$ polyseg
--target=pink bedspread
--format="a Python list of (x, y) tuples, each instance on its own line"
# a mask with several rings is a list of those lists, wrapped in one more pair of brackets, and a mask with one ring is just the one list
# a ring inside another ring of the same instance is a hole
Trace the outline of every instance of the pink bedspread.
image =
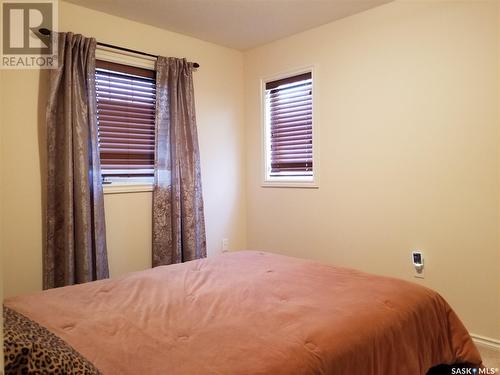
[(357, 271), (269, 253), (241, 252), (133, 273), (119, 278), (56, 289), (7, 299), (5, 305), (38, 323), (65, 341), (106, 375), (187, 374), (275, 374), (424, 375), (430, 367), (440, 364), (464, 363), (481, 364), (481, 359), (465, 328), (445, 300), (433, 291), (405, 281), (372, 275)]

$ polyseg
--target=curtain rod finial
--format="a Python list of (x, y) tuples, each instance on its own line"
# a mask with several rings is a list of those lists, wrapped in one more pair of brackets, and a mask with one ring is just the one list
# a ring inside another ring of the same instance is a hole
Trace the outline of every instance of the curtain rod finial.
[(45, 28), (41, 28), (38, 30), (40, 34), (45, 35), (50, 35), (51, 33), (51, 31), (49, 29)]

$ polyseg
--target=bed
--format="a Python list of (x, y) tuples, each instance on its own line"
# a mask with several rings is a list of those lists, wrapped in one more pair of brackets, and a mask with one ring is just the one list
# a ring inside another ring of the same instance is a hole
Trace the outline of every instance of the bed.
[(6, 375), (16, 373), (132, 375), (165, 374), (302, 374), (425, 375), (433, 367), (442, 364), (464, 364), (480, 367), (481, 358), (464, 326), (443, 298), (432, 290), (401, 280), (373, 275), (350, 269), (264, 252), (242, 251), (180, 264), (165, 266), (126, 275), (122, 277), (55, 289), (7, 299), (4, 303)]

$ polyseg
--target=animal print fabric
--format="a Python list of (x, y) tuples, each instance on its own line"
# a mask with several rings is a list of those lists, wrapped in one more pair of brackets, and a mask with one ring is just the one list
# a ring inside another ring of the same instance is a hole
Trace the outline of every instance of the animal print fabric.
[(99, 371), (87, 360), (61, 339), (42, 326), (19, 313), (4, 306), (3, 310), (4, 326), (4, 345), (5, 375), (17, 375), (21, 374), (38, 375), (101, 375)]

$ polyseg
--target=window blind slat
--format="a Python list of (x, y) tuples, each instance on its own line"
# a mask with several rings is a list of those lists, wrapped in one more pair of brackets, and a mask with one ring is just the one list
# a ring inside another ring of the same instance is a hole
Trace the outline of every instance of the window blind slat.
[(289, 140), (285, 141), (281, 140), (273, 140), (273, 147), (272, 145), (271, 149), (278, 149), (282, 147), (283, 146), (297, 145), (301, 145), (301, 146), (307, 143), (311, 145), (312, 145), (312, 142), (301, 140)]
[(111, 144), (104, 148), (101, 149), (103, 153), (115, 154), (118, 153), (133, 152), (139, 154), (148, 154), (154, 152), (154, 148), (152, 148), (146, 145), (131, 145), (115, 144)]
[(312, 135), (312, 130), (306, 130), (302, 131), (295, 131), (283, 133), (273, 133), (271, 134), (271, 138), (276, 140), (281, 139), (288, 139), (292, 138), (299, 137), (302, 139), (307, 140), (310, 135)]
[(132, 79), (126, 81), (124, 80), (116, 80), (112, 77), (108, 75), (109, 76), (96, 77), (96, 86), (104, 89), (121, 90), (128, 90), (132, 88), (136, 91), (140, 93), (150, 94), (155, 92), (155, 85), (150, 84), (147, 82), (139, 82)]
[(126, 89), (120, 89), (96, 86), (97, 89), (99, 90), (97, 95), (98, 101), (100, 97), (113, 98), (119, 98), (127, 100), (132, 100), (141, 101), (146, 103), (155, 98), (154, 93), (148, 92), (141, 92), (137, 90), (133, 87)]
[(269, 100), (271, 104), (273, 104), (277, 102), (297, 100), (302, 99), (308, 97), (312, 89), (308, 89), (308, 90), (300, 92), (294, 93), (282, 94), (278, 96), (269, 96)]
[(312, 155), (312, 149), (307, 149), (309, 150), (288, 150), (291, 152), (284, 152), (278, 151), (272, 152), (273, 158), (277, 159), (284, 158), (293, 158), (291, 157), (300, 158), (307, 158)]
[(155, 110), (155, 104), (153, 103), (136, 102), (136, 103), (125, 100), (114, 99), (108, 98), (101, 98), (98, 104), (104, 108), (114, 108), (118, 110), (125, 108), (129, 110), (140, 111), (148, 111)]
[(155, 129), (154, 125), (148, 124), (143, 124), (123, 122), (113, 121), (102, 121), (101, 125), (103, 129), (115, 129), (118, 131), (146, 132), (153, 131)]
[(101, 108), (100, 113), (101, 116), (111, 116), (131, 118), (144, 119), (154, 120), (155, 119), (155, 115), (154, 111), (128, 111), (126, 107), (121, 110), (114, 110), (105, 108)]
[(154, 146), (142, 143), (127, 143), (129, 144), (120, 143), (112, 142), (114, 143), (109, 143), (104, 147), (101, 148), (102, 151), (116, 152), (116, 150), (129, 150), (154, 151)]
[(304, 150), (308, 150), (310, 149), (312, 153), (312, 145), (310, 144), (300, 144), (298, 145), (283, 145), (278, 149), (272, 149), (271, 152), (274, 153), (279, 153), (283, 152), (284, 153), (288, 151)]
[(304, 106), (303, 108), (299, 108), (290, 110), (276, 110), (271, 117), (271, 121), (280, 121), (286, 119), (297, 117), (312, 116), (312, 110), (311, 106)]
[(273, 95), (269, 95), (269, 98), (270, 102), (274, 104), (274, 103), (286, 101), (291, 101), (308, 98), (311, 92), (311, 88), (309, 87), (304, 90), (289, 92), (285, 92), (278, 94)]
[(101, 96), (107, 99), (114, 99), (119, 100), (124, 102), (139, 103), (149, 104), (154, 98), (143, 97), (136, 95), (132, 94), (121, 94), (109, 93), (101, 91), (102, 92), (98, 92), (97, 96), (98, 100), (96, 101), (99, 101), (100, 96)]
[(102, 176), (153, 175), (155, 142), (155, 114), (156, 86), (154, 76), (154, 72), (144, 69), (129, 67), (120, 64), (97, 62), (96, 75), (96, 84), (98, 131)]
[(101, 121), (106, 121), (115, 123), (119, 123), (134, 124), (134, 123), (141, 124), (152, 124), (154, 127), (154, 118), (142, 117), (135, 117), (123, 115), (122, 116), (118, 115), (110, 115), (102, 113), (99, 113)]
[(126, 138), (132, 140), (136, 138), (141, 139), (148, 139), (153, 145), (152, 139), (155, 134), (153, 129), (149, 130), (135, 129), (121, 129), (115, 128), (111, 129), (103, 128), (103, 133), (99, 135), (99, 139), (110, 138)]
[(306, 116), (304, 117), (299, 117), (292, 119), (288, 119), (281, 121), (271, 122), (271, 130), (293, 127), (298, 127), (312, 124), (312, 116)]
[(286, 104), (290, 104), (306, 100), (310, 100), (309, 93), (309, 89), (307, 92), (302, 95), (296, 95), (284, 97), (280, 97), (275, 99), (270, 99), (271, 103)]
[(312, 86), (311, 84), (304, 84), (306, 85), (302, 85), (288, 88), (284, 88), (280, 90), (269, 91), (269, 95), (271, 99), (273, 99), (277, 100), (277, 99), (290, 97), (294, 95), (308, 95), (311, 90)]
[(293, 157), (276, 159), (273, 163), (275, 165), (281, 163), (285, 164), (296, 163), (301, 163), (305, 164), (312, 163), (312, 158), (306, 156), (304, 157)]
[(302, 99), (297, 101), (288, 103), (280, 102), (282, 101), (275, 103), (277, 104), (272, 107), (277, 111), (299, 110), (304, 107), (310, 108), (312, 105), (312, 101), (309, 99)]
[(302, 136), (302, 139), (303, 137), (306, 142), (312, 134), (312, 128), (307, 128), (294, 130), (296, 129), (290, 129), (289, 131), (281, 132), (272, 132), (271, 134), (272, 140), (278, 140), (282, 138), (286, 138), (293, 137)]
[[(108, 131), (101, 129), (99, 136), (99, 138), (107, 138), (112, 139), (121, 138), (125, 138), (129, 139), (130, 137), (129, 132), (117, 132), (112, 130)], [(137, 139), (154, 139), (155, 135), (154, 132), (150, 132), (152, 133), (138, 133), (134, 134), (134, 138)]]
[[(105, 134), (99, 136), (99, 140), (102, 142), (111, 143), (125, 143), (125, 144), (130, 142), (130, 136), (127, 134), (114, 133), (112, 136), (108, 136)], [(134, 143), (132, 144), (151, 144), (151, 137), (145, 137), (141, 134), (138, 134), (140, 135), (134, 137), (133, 141)]]
[(107, 85), (111, 84), (117, 87), (129, 86), (132, 85), (140, 90), (155, 90), (155, 81), (142, 81), (134, 79), (124, 78), (121, 76), (114, 76), (106, 72), (102, 74), (97, 73), (95, 77), (96, 77), (96, 85)]
[(272, 134), (278, 134), (292, 132), (299, 131), (308, 130), (312, 131), (312, 124), (305, 122), (303, 125), (289, 126), (273, 127), (271, 130)]

